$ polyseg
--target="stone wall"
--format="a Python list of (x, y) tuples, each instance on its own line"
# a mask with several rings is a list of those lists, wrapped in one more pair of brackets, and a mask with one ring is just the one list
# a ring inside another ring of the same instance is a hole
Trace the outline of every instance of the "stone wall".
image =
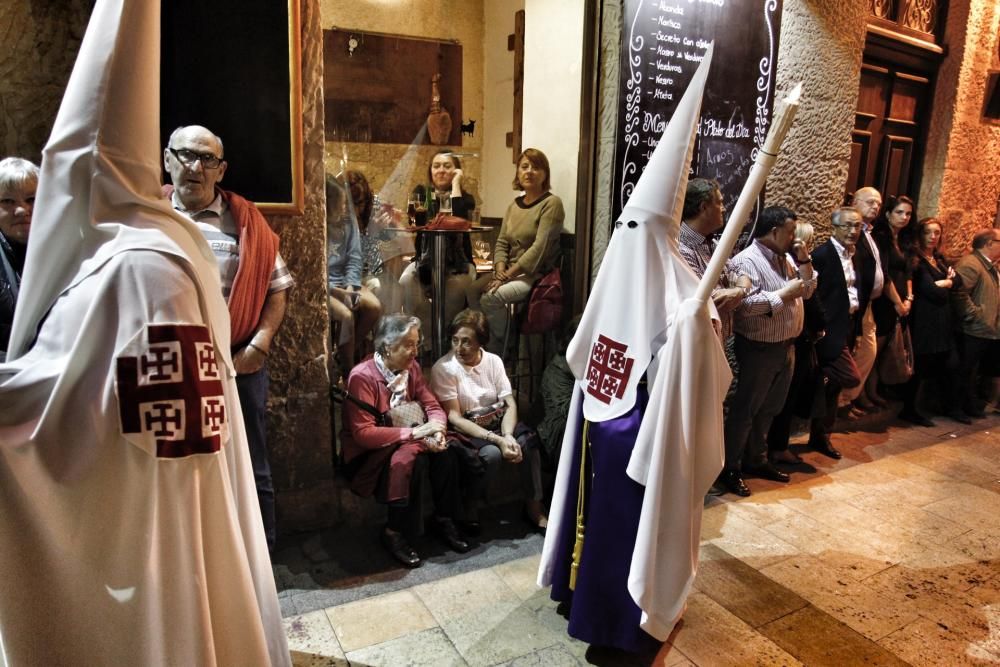
[[(828, 234), (830, 211), (841, 202), (850, 154), (850, 140), (856, 106), (868, 3), (863, 0), (832, 2), (825, 0), (784, 0), (777, 67), (777, 101), (800, 81), (804, 83), (803, 98), (794, 123), (767, 184), (767, 204), (782, 204), (795, 210), (803, 220), (815, 224), (822, 237)], [(609, 240), (612, 168), (615, 146), (615, 129), (618, 99), (621, 26), (621, 4), (619, 0), (605, 0), (602, 17), (600, 94), (598, 124), (595, 209), (593, 213), (592, 278), (595, 277)]]
[(617, 120), (619, 97), (619, 87), (622, 29), (622, 5), (620, 0), (603, 0), (602, 5), (599, 56), (600, 65), (597, 118), (595, 181), (594, 201), (595, 209), (592, 213), (590, 271), (591, 285), (595, 281), (605, 252), (610, 241), (612, 220), (611, 215), (612, 189), (614, 182)]
[[(319, 0), (301, 0), (302, 21), (305, 205), (303, 216), (273, 216), (269, 221), (281, 237), (281, 250), (297, 283), (292, 291), (284, 324), (272, 346), (269, 439), (279, 515), (279, 530), (288, 531), (332, 521), (337, 494), (332, 492), (330, 408), (325, 360), (328, 327), (325, 298), (325, 200), (323, 181), (322, 35), (319, 14)], [(0, 143), (3, 155), (20, 155), (38, 161), (49, 134), (92, 9), (93, 0), (17, 0), (0, 3)]]
[(993, 224), (1000, 194), (1000, 126), (984, 122), (982, 118), (987, 70), (1000, 67), (997, 54), (1000, 29), (1000, 6), (993, 0), (954, 0), (950, 3), (944, 42), (947, 54), (938, 74), (930, 126), (933, 130), (928, 137), (920, 195), (921, 214), (940, 217), (945, 223), (945, 240), (951, 253), (968, 252), (970, 239), (975, 233)]
[(0, 157), (15, 155), (39, 162), (42, 149), (47, 140), (88, 21), (94, 0), (4, 0), (0, 5)]
[(269, 441), (270, 458), (276, 491), (279, 530), (283, 532), (329, 523), (337, 514), (333, 485), (329, 388), (326, 361), (329, 324), (326, 305), (325, 202), (323, 158), (324, 131), (322, 35), (319, 0), (300, 0), (302, 24), (303, 149), (305, 188), (305, 208), (302, 216), (269, 216), (269, 222), (281, 238), (281, 252), (296, 280), (282, 327), (273, 342), (270, 360)]
[(803, 97), (795, 119), (767, 183), (766, 204), (787, 206), (798, 213), (800, 220), (814, 224), (822, 239), (829, 235), (829, 213), (842, 202), (844, 186), (848, 175), (852, 131), (857, 103), (868, 3), (863, 0), (832, 2), (825, 0), (784, 0), (777, 67), (777, 90), (775, 100), (780, 100), (798, 81), (803, 81)]

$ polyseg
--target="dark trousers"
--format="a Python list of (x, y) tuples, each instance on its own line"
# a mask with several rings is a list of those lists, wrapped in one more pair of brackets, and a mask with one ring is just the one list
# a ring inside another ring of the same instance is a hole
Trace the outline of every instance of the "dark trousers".
[(957, 352), (952, 350), (943, 352), (920, 354), (915, 354), (914, 374), (902, 388), (903, 412), (911, 414), (918, 411), (917, 405), (919, 390), (925, 381), (930, 381), (937, 385), (940, 395), (940, 407), (942, 413), (949, 413), (961, 408), (961, 396), (957, 390), (955, 383), (959, 364)]
[(249, 451), (268, 549), (273, 552), (276, 538), (275, 505), (275, 497), (267, 451), (267, 421), (266, 406), (268, 394), (269, 380), (266, 364), (261, 370), (251, 374), (237, 375), (236, 381), (247, 438)]
[(388, 526), (391, 530), (412, 536), (418, 532), (417, 527), (421, 525), (421, 517), (424, 471), (427, 470), (434, 507), (435, 516), (442, 518), (457, 518), (461, 517), (460, 477), (458, 445), (453, 444), (442, 452), (435, 453), (427, 452), (416, 457), (411, 482), (409, 498), (404, 501), (390, 503), (388, 507)]
[(725, 470), (730, 471), (739, 471), (742, 465), (754, 466), (766, 463), (766, 436), (773, 419), (781, 410), (785, 401), (794, 368), (794, 348), (790, 341), (771, 343), (752, 341), (738, 334), (735, 337), (735, 351), (740, 370), (739, 381), (725, 421)]
[(824, 445), (833, 429), (835, 423), (839, 396), (843, 388), (839, 383), (828, 377), (824, 389), (825, 404), (824, 415), (810, 420), (810, 432), (809, 441), (810, 445)]
[(997, 357), (1000, 344), (998, 340), (981, 338), (962, 333), (961, 338), (961, 350), (958, 383), (961, 393), (962, 408), (968, 412), (976, 412), (982, 408), (982, 402), (977, 394), (980, 376), (991, 377), (996, 374)]

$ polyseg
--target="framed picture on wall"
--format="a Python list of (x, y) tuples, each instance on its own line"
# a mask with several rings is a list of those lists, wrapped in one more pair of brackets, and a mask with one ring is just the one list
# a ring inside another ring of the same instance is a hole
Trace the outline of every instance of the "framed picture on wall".
[(462, 46), (455, 41), (393, 35), (334, 28), (324, 31), (324, 72), (325, 128), (327, 141), (369, 143), (461, 145), (462, 99)]
[(301, 33), (299, 0), (247, 3), (243, 0), (171, 0), (162, 4), (161, 77), (161, 133), (163, 146), (176, 126), (203, 125), (222, 138), (227, 165), (223, 186), (255, 202), (264, 213), (301, 215), (304, 204), (304, 192), (302, 146)]

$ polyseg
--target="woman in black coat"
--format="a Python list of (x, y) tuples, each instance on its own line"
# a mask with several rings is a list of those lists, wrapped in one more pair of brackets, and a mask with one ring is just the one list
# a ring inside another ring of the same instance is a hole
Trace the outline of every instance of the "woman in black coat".
[(872, 235), (879, 252), (884, 270), (885, 286), (881, 295), (872, 302), (872, 310), (876, 326), (877, 354), (875, 365), (867, 380), (864, 395), (876, 406), (885, 407), (884, 401), (878, 394), (877, 387), (879, 380), (878, 368), (884, 354), (888, 354), (887, 342), (894, 332), (897, 322), (901, 321), (904, 328), (909, 324), (905, 317), (912, 306), (912, 295), (911, 258), (915, 239), (916, 218), (913, 201), (905, 195), (887, 196), (882, 210), (872, 228)]
[(924, 218), (916, 226), (916, 246), (911, 256), (912, 278), (914, 297), (910, 318), (910, 329), (915, 359), (913, 376), (903, 389), (904, 405), (899, 417), (905, 421), (928, 427), (935, 425), (917, 409), (918, 390), (926, 379), (936, 380), (940, 389), (943, 411), (951, 418), (964, 423), (972, 423), (959, 409), (955, 399), (954, 375), (957, 364), (957, 350), (952, 329), (952, 314), (949, 301), (949, 292), (960, 285), (960, 278), (945, 262), (939, 251), (943, 234), (943, 224), (937, 218)]

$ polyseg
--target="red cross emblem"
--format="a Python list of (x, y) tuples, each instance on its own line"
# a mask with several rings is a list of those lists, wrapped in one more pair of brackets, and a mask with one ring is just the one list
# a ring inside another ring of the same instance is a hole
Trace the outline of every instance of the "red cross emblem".
[(626, 356), (627, 346), (600, 334), (592, 349), (587, 369), (587, 392), (605, 404), (609, 404), (613, 398), (622, 399), (635, 360)]
[[(140, 442), (155, 443), (157, 457), (175, 458), (219, 451), (227, 420), (221, 377), (208, 329), (197, 325), (148, 325), (145, 329), (145, 341), (141, 332), (117, 360), (116, 379), (122, 434), (137, 434)], [(124, 356), (130, 351), (136, 352), (136, 356)]]

